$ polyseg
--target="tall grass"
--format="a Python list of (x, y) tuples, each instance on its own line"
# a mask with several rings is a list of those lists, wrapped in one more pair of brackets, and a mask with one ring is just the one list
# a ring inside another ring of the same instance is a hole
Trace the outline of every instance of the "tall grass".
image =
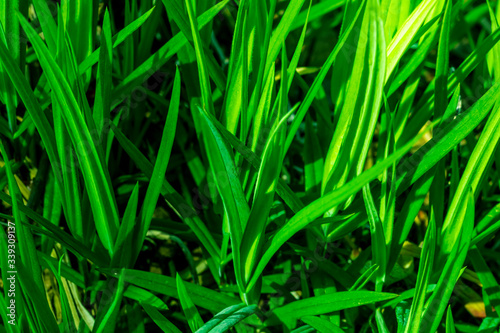
[(1, 331), (10, 332), (389, 332), (497, 332), (500, 326), (499, 248), (500, 210), (500, 82), (500, 6), (497, 1), (451, 0), (274, 0), (208, 1), (182, 0), (104, 1), (0, 0), (1, 201), (0, 224)]

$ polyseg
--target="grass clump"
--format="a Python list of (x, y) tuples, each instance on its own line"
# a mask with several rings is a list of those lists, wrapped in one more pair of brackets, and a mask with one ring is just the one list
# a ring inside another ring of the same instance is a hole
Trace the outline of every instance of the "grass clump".
[(1, 188), (0, 275), (0, 330), (7, 332), (408, 332), (497, 332), (500, 326), (499, 248), (500, 210), (500, 83), (500, 4), (468, 0), (279, 0), (204, 1), (182, 0), (104, 1), (5, 0), (0, 9)]

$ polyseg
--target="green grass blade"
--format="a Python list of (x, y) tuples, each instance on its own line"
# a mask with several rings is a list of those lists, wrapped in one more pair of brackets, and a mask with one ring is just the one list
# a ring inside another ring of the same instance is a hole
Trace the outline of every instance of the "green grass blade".
[[(289, 327), (293, 327), (296, 320), (306, 316), (323, 314), (335, 311), (342, 310), (392, 299), (398, 296), (396, 294), (365, 291), (352, 291), (350, 292), (338, 292), (331, 294), (326, 294), (321, 296), (317, 296), (293, 302), (278, 308), (273, 311), (274, 314)], [(269, 324), (276, 323), (276, 319), (271, 318)]]
[(116, 204), (113, 193), (98, 155), (94, 142), (86, 125), (79, 107), (63, 74), (34, 30), (25, 18), (21, 18), (20, 22), (32, 43), (53, 90), (61, 106), (65, 108), (68, 112), (64, 114), (66, 124), (73, 143), (76, 149), (87, 189), (95, 218), (97, 231), (105, 248), (112, 254), (118, 227), (118, 217)]
[[(17, 206), (21, 212), (41, 225), (48, 230), (48, 234), (53, 238), (73, 251), (75, 254), (84, 256), (89, 260), (95, 263), (99, 266), (107, 266), (106, 259), (97, 256), (84, 245), (69, 234), (63, 231), (53, 223), (24, 205), (21, 204)], [(13, 204), (12, 198), (3, 192), (0, 192), (0, 199), (11, 205)], [(27, 223), (28, 227), (35, 230), (40, 229), (41, 232), (43, 229)]]
[(280, 90), (278, 111), (270, 116), (276, 118), (274, 127), (268, 139), (263, 152), (262, 162), (259, 169), (250, 215), (248, 219), (252, 221), (251, 228), (248, 224), (244, 230), (241, 249), (243, 258), (246, 258), (245, 269), (245, 279), (247, 282), (262, 250), (263, 241), (262, 237), (264, 233), (267, 220), (272, 205), (278, 178), (281, 172), (282, 154), (282, 146), (285, 132), (284, 125), (290, 114), (285, 114), (287, 110), (288, 100), (287, 60), (285, 51), (283, 47), (282, 66), (282, 74)]
[(143, 302), (145, 303), (141, 303), (141, 305), (144, 309), (145, 311), (150, 317), (163, 331), (163, 332), (172, 333), (180, 333), (182, 332), (178, 329), (167, 319), (153, 306), (149, 305), (150, 304)]
[(25, 265), (28, 273), (31, 274), (25, 277), (31, 279), (34, 286), (41, 292), (43, 289), (41, 278), (41, 272), (36, 254), (36, 246), (34, 242), (33, 236), (27, 227), (22, 224), (27, 222), (26, 217), (21, 208), (22, 202), (22, 198), (21, 193), (12, 170), (10, 158), (2, 140), (0, 140), (0, 152), (5, 165), (8, 182), (8, 188), (11, 196), (16, 199), (12, 201), (13, 224), (8, 225), (14, 228), (10, 230), (17, 239), (18, 256), (13, 265), (9, 266), (10, 270), (15, 271), (15, 265), (20, 261)]
[[(207, 151), (211, 169), (215, 177), (215, 181), (218, 191), (221, 196), (225, 211), (228, 217), (232, 248), (239, 249), (241, 245), (244, 229), (247, 224), (250, 213), (250, 210), (247, 203), (240, 183), (238, 177), (232, 154), (222, 137), (213, 124), (208, 119), (205, 112), (199, 108), (204, 120), (205, 147)], [(240, 281), (238, 286), (243, 287), (242, 269), (238, 251), (233, 252), (234, 256), (236, 278)]]
[(451, 310), (451, 306), (448, 306), (446, 318), (446, 333), (456, 333), (455, 325), (453, 319), (452, 313)]
[(145, 202), (142, 208), (141, 223), (137, 228), (138, 236), (137, 244), (135, 244), (135, 250), (137, 255), (146, 236), (147, 231), (149, 228), (162, 186), (171, 153), (175, 135), (179, 110), (181, 81), (180, 74), (177, 68), (174, 83), (171, 100), (163, 133), (157, 159), (153, 171), (148, 189), (146, 193)]
[(428, 287), (431, 275), (431, 271), (433, 267), (436, 248), (437, 238), (436, 223), (434, 219), (433, 212), (431, 212), (431, 218), (425, 236), (422, 252), (420, 259), (416, 285), (415, 296), (414, 296), (408, 319), (408, 325), (406, 328), (405, 332), (418, 332), (421, 317), (424, 309), (427, 287)]
[(209, 321), (206, 324), (196, 331), (196, 333), (220, 333), (228, 331), (232, 327), (249, 316), (250, 316), (260, 310), (258, 308), (256, 305), (245, 306), (244, 304), (237, 304), (229, 307), (223, 310), (218, 313)]
[(381, 268), (377, 271), (375, 291), (381, 291), (386, 277), (387, 255), (386, 246), (386, 242), (383, 225), (377, 212), (373, 198), (368, 184), (363, 187), (363, 198), (365, 202), (370, 228), (373, 250), (373, 262)]
[(500, 139), (500, 131), (497, 130), (500, 128), (500, 109), (495, 105), (496, 110), (492, 112), (471, 155), (449, 208), (446, 218), (443, 224), (442, 237), (442, 248), (445, 253), (449, 253), (453, 245), (453, 241), (457, 238), (457, 234), (460, 226), (456, 221), (458, 213), (465, 204), (468, 188), (472, 186), (472, 190), (476, 195), (477, 188), (483, 172), (485, 172), (488, 162), (491, 158)]
[(189, 325), (190, 329), (194, 332), (204, 325), (204, 323), (199, 313), (189, 295), (187, 291), (183, 281), (179, 274), (177, 274), (176, 279), (176, 283), (180, 301), (182, 309), (187, 320)]
[(278, 25), (274, 31), (271, 37), (270, 42), (270, 47), (267, 56), (265, 73), (268, 73), (270, 68), (272, 64), (278, 56), (280, 49), (288, 34), (293, 23), (295, 18), (299, 12), (305, 0), (291, 0), (286, 9)]
[(500, 95), (500, 84), (497, 84), (491, 88), (470, 108), (456, 117), (442, 124), (442, 129), (434, 131), (433, 139), (419, 149), (420, 153), (418, 151), (405, 161), (398, 166), (398, 175), (397, 186), (399, 195), (439, 161), (459, 143), (464, 138), (487, 116), (495, 101)]
[[(176, 285), (176, 279), (171, 277), (148, 272), (129, 269), (125, 269), (124, 280), (139, 287), (179, 299), (179, 296)], [(241, 303), (237, 298), (221, 293), (215, 291), (208, 288), (199, 286), (191, 283), (186, 289), (187, 293), (197, 307), (201, 307), (215, 313), (221, 311), (229, 306)], [(114, 270), (102, 269), (103, 272), (111, 274), (113, 276), (118, 277), (118, 273)]]
[[(99, 308), (100, 312), (105, 314), (102, 316), (98, 316), (94, 325), (93, 331), (100, 333), (103, 332), (109, 332), (114, 331), (117, 324), (120, 307), (122, 302), (123, 294), (125, 286), (125, 280), (124, 275), (126, 274), (123, 268), (119, 274), (118, 281), (116, 288), (113, 292), (113, 296), (110, 300), (111, 296), (103, 297)], [(105, 313), (102, 311), (106, 311)]]
[(483, 286), (483, 292), (486, 293), (491, 304), (498, 314), (500, 311), (500, 286), (487, 263), (481, 254), (480, 250), (474, 245), (469, 252), (470, 258), (474, 268)]
[[(34, 0), (33, 3), (39, 21), (41, 26), (44, 33), (44, 37), (50, 51), (55, 55), (57, 51), (57, 32), (58, 28), (56, 22), (53, 17), (49, 6), (45, 0)], [(54, 5), (52, 8), (55, 9)]]
[(12, 82), (31, 117), (41, 137), (46, 149), (57, 180), (61, 185), (62, 178), (61, 171), (57, 168), (55, 168), (59, 160), (54, 133), (54, 131), (45, 115), (27, 81), (20, 69), (15, 65), (15, 61), (3, 41), (0, 41), (0, 58), (3, 65)]
[(139, 186), (136, 184), (131, 194), (126, 208), (123, 217), (115, 244), (114, 255), (111, 262), (111, 267), (124, 267), (128, 268), (132, 263), (132, 253), (134, 240), (133, 237), (133, 233), (136, 220), (138, 203)]
[[(332, 1), (325, 2), (325, 1), (317, 3), (310, 7), (310, 12), (308, 15), (308, 11), (303, 11), (298, 14), (295, 18), (290, 28), (290, 32), (300, 27), (303, 27), (305, 23), (308, 19), (311, 22), (322, 17), (323, 16), (339, 8), (345, 4), (346, 0), (336, 0)], [(309, 18), (306, 17), (309, 15)]]
[(344, 332), (341, 328), (329, 321), (325, 319), (315, 316), (306, 316), (301, 318), (302, 319), (300, 320), (309, 325), (321, 333), (340, 333)]
[(94, 106), (93, 115), (97, 130), (100, 136), (106, 123), (110, 121), (110, 106), (111, 102), (108, 97), (111, 93), (112, 89), (112, 79), (111, 81), (113, 51), (111, 43), (111, 32), (109, 12), (106, 10), (104, 17), (102, 33), (101, 34), (101, 44), (99, 56), (99, 61), (97, 79), (96, 96)]
[(472, 189), (468, 191), (468, 199), (465, 208), (464, 206), (465, 213), (458, 218), (462, 220), (460, 233), (451, 253), (442, 269), (438, 265), (440, 275), (435, 289), (426, 304), (426, 308), (420, 322), (419, 332), (424, 332), (435, 331), (439, 325), (454, 287), (462, 271), (462, 266), (465, 260), (469, 248), (474, 220), (474, 202)]
[(451, 26), (451, 9), (452, 3), (448, 0), (443, 15), (443, 20), (440, 34), (436, 68), (435, 89), (435, 108), (434, 116), (439, 117), (443, 114), (447, 107), (448, 91), (447, 92), (448, 84), (449, 60), (449, 38)]
[(387, 47), (387, 65), (386, 80), (390, 77), (396, 66), (407, 49), (420, 28), (430, 13), (436, 1), (434, 0), (423, 0), (417, 7), (398, 31)]

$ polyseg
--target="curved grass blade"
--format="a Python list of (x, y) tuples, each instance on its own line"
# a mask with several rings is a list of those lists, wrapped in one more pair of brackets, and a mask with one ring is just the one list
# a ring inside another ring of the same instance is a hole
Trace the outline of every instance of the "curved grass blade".
[[(241, 245), (244, 230), (247, 224), (250, 213), (250, 210), (246, 201), (241, 184), (238, 179), (233, 156), (222, 137), (213, 124), (208, 119), (205, 112), (200, 107), (200, 114), (205, 115), (204, 120), (205, 146), (212, 171), (215, 176), (215, 181), (218, 191), (221, 196), (224, 207), (225, 213), (228, 219), (231, 242), (233, 249), (239, 249)], [(240, 250), (233, 251), (235, 266), (235, 272), (239, 287), (243, 288), (243, 273), (239, 254)]]
[(464, 138), (476, 128), (479, 124), (488, 114), (496, 100), (500, 97), (500, 83), (497, 83), (486, 92), (471, 108), (455, 117), (442, 123), (440, 128), (434, 130), (433, 138), (423, 146), (409, 158), (398, 166), (397, 171), (398, 176), (397, 183), (397, 195), (399, 195), (437, 163), (447, 154)]
[(112, 256), (115, 239), (118, 228), (118, 216), (116, 203), (111, 186), (105, 173), (108, 172), (103, 167), (94, 143), (79, 107), (66, 79), (35, 31), (24, 17), (20, 17), (20, 21), (23, 28), (29, 37), (54, 93), (61, 106), (68, 111), (63, 114), (73, 144), (76, 149), (86, 186), (95, 219), (96, 228), (99, 236), (104, 246)]
[(110, 332), (114, 331), (117, 323), (120, 307), (122, 300), (124, 292), (125, 284), (125, 280), (124, 276), (126, 273), (123, 268), (119, 274), (118, 281), (115, 291), (114, 289), (111, 295), (115, 296), (111, 299), (107, 299), (112, 296), (102, 297), (99, 308), (99, 313), (102, 313), (104, 315), (98, 315), (94, 324), (93, 332), (99, 333), (104, 332)]
[(275, 317), (271, 317), (266, 323), (270, 325), (277, 323), (278, 318), (289, 327), (295, 326), (295, 321), (305, 316), (318, 315), (365, 305), (392, 299), (398, 296), (397, 294), (366, 291), (351, 291), (349, 292), (339, 292), (317, 296), (293, 302), (273, 310)]
[(58, 165), (59, 157), (57, 151), (54, 131), (42, 110), (29, 84), (18, 66), (15, 65), (15, 61), (3, 41), (0, 41), (0, 58), (5, 70), (10, 78), (19, 95), (31, 117), (31, 118), (37, 129), (43, 142), (53, 169), (55, 176), (60, 187), (62, 183), (62, 179), (61, 170), (56, 167)]
[[(441, 245), (443, 253), (449, 253), (457, 236), (461, 226), (457, 221), (459, 214), (465, 204), (467, 195), (467, 190), (470, 186), (474, 194), (478, 191), (478, 185), (485, 170), (500, 140), (500, 109), (497, 102), (495, 105), (496, 110), (493, 111), (488, 120), (474, 149), (471, 154), (468, 162), (452, 201), (451, 201), (447, 215), (443, 223), (441, 234), (442, 240)], [(498, 102), (499, 97), (495, 98)]]
[(398, 64), (402, 56), (406, 50), (431, 11), (437, 0), (423, 0), (417, 7), (398, 31), (387, 47), (387, 63), (386, 80), (390, 77), (397, 64)]
[(222, 333), (228, 331), (232, 327), (249, 316), (259, 311), (258, 307), (255, 305), (246, 306), (242, 303), (237, 305), (231, 306), (219, 312), (215, 316), (199, 329), (194, 333)]
[[(468, 56), (453, 73), (450, 74), (448, 78), (448, 98), (452, 94), (459, 84), (465, 81), (468, 76), (479, 64), (483, 60), (484, 60), (487, 54), (500, 40), (500, 29), (498, 29), (489, 36), (473, 51)], [(435, 81), (432, 81), (426, 90), (415, 108), (416, 110), (408, 121), (411, 126), (408, 126), (401, 137), (401, 142), (405, 142), (416, 134), (430, 117), (434, 109), (434, 87)]]
[[(75, 254), (80, 255), (99, 266), (105, 267), (108, 266), (105, 258), (101, 258), (97, 256), (88, 248), (69, 234), (63, 231), (57, 226), (50, 221), (41, 216), (30, 208), (25, 206), (19, 201), (19, 210), (27, 216), (41, 225), (49, 231), (46, 231), (40, 228), (30, 224), (25, 224), (30, 228), (34, 230), (39, 230), (40, 232), (44, 232), (57, 241), (72, 250)], [(8, 195), (0, 191), (0, 199), (11, 205), (13, 204), (12, 198)]]
[[(256, 155), (254, 151), (248, 147), (241, 141), (231, 133), (219, 122), (211, 115), (205, 112), (206, 119), (218, 129), (223, 136), (225, 140), (249, 162), (255, 170), (259, 170), (260, 166), (262, 162), (260, 157)], [(288, 186), (280, 177), (278, 180), (277, 193), (290, 208), (295, 213), (304, 207), (304, 205), (301, 200)]]
[[(125, 281), (145, 289), (179, 299), (179, 295), (176, 285), (176, 279), (171, 277), (148, 272), (129, 269), (125, 269), (124, 276)], [(206, 309), (214, 313), (219, 312), (231, 305), (239, 304), (241, 302), (238, 299), (226, 294), (220, 293), (208, 288), (199, 286), (194, 284), (189, 284), (189, 288), (186, 288), (187, 293), (194, 303), (195, 305)], [(101, 271), (114, 277), (118, 277), (120, 271), (116, 270), (102, 268)]]

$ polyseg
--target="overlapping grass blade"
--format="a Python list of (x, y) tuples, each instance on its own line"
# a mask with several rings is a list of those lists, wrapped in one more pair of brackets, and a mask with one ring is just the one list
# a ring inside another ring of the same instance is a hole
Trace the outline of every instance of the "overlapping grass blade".
[(447, 259), (446, 263), (442, 269), (438, 268), (440, 274), (436, 287), (431, 296), (427, 301), (423, 315), (420, 319), (420, 323), (418, 332), (424, 332), (435, 331), (438, 327), (441, 321), (447, 306), (447, 301), (450, 297), (457, 280), (463, 271), (462, 266), (469, 249), (474, 219), (474, 200), (472, 190), (469, 188), (467, 201), (464, 214), (459, 217), (461, 224), (460, 232), (451, 252)]
[(335, 61), (337, 56), (342, 48), (354, 27), (358, 16), (361, 14), (363, 6), (360, 6), (354, 17), (356, 18), (351, 21), (332, 51), (319, 72), (301, 104), (296, 114), (288, 132), (284, 152), (285, 153), (287, 152), (297, 131), (314, 99), (324, 80), (328, 71)]
[[(296, 320), (306, 316), (323, 314), (331, 312), (365, 305), (392, 299), (398, 296), (396, 294), (365, 291), (352, 291), (350, 292), (340, 292), (313, 297), (290, 303), (274, 310), (273, 312), (275, 316), (285, 323), (289, 327), (295, 326), (295, 322)], [(269, 324), (276, 323), (276, 318), (271, 317)]]
[(176, 280), (177, 289), (179, 296), (180, 300), (182, 309), (187, 320), (190, 328), (192, 332), (196, 331), (204, 325), (204, 323), (199, 313), (189, 295), (183, 281), (181, 277), (177, 273)]
[[(177, 290), (175, 278), (148, 272), (129, 269), (124, 269), (124, 280), (139, 287), (179, 299), (179, 295)], [(187, 293), (191, 298), (195, 305), (206, 309), (214, 313), (219, 312), (231, 305), (239, 304), (238, 299), (226, 294), (220, 293), (205, 287), (197, 286), (199, 285), (190, 284), (186, 289)], [(108, 273), (117, 278), (119, 275), (116, 270), (102, 269), (101, 272)]]
[[(213, 258), (219, 258), (220, 254), (220, 250), (212, 236), (205, 225), (201, 220), (197, 213), (175, 190), (166, 180), (163, 180), (161, 191), (162, 195), (171, 206), (178, 216), (182, 218), (185, 223), (190, 227)], [(116, 136), (117, 139), (126, 152), (130, 155), (140, 170), (145, 173), (148, 178), (151, 178), (153, 171), (153, 166), (133, 144), (130, 140), (129, 141), (116, 126), (112, 125), (111, 127)]]
[[(122, 101), (128, 97), (131, 91), (132, 91), (145, 82), (147, 78), (155, 73), (159, 69), (189, 41), (186, 38), (182, 33), (178, 33), (157, 51), (125, 78), (121, 82), (114, 90), (111, 97), (112, 101), (111, 107), (114, 108), (119, 105)], [(218, 3), (199, 16), (197, 26), (200, 29), (207, 25), (230, 0), (225, 0)]]
[[(365, 185), (375, 178), (388, 167), (407, 152), (412, 147), (411, 143), (395, 152), (389, 157), (363, 173), (338, 189), (332, 191), (311, 203), (293, 216), (267, 243), (265, 247), (265, 251), (253, 274), (252, 280), (246, 288), (251, 288), (273, 255), (290, 237), (330, 209), (341, 203), (359, 190)], [(415, 143), (419, 138), (418, 136), (414, 140)]]
[(112, 254), (118, 226), (118, 217), (115, 199), (106, 175), (107, 169), (104, 169), (99, 158), (94, 142), (86, 125), (83, 116), (69, 85), (60, 69), (56, 64), (46, 47), (26, 19), (21, 18), (20, 22), (31, 41), (34, 47), (38, 57), (46, 73), (48, 80), (57, 99), (61, 106), (67, 110), (63, 115), (72, 141), (77, 153), (88, 193), (91, 199), (92, 210), (96, 221), (96, 228), (103, 244), (106, 249)]
[(223, 310), (218, 313), (209, 321), (199, 329), (195, 333), (220, 333), (228, 331), (232, 327), (249, 316), (257, 312), (259, 308), (255, 305), (246, 306), (242, 303), (243, 304), (234, 305), (227, 308)]

